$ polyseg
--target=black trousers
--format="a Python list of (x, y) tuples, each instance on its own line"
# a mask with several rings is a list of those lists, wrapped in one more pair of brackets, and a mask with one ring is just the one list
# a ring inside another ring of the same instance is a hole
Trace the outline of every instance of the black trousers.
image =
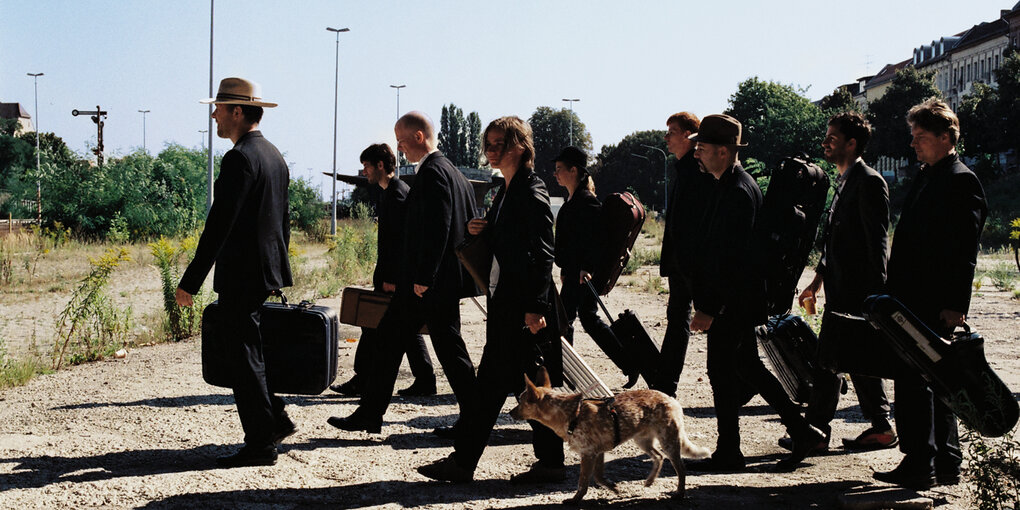
[[(524, 390), (523, 374), (527, 374), (534, 382), (539, 367), (544, 364), (543, 349), (560, 348), (556, 334), (547, 327), (534, 336), (525, 326), (523, 309), (499, 302), (497, 298), (489, 301), (485, 345), (479, 366), (477, 386), (478, 398), (475, 412), (462, 416), (463, 426), (455, 441), (454, 458), (458, 465), (470, 469), (476, 467), (508, 395), (517, 395)], [(544, 465), (554, 467), (562, 466), (564, 461), (563, 441), (550, 429), (534, 421), (528, 421), (533, 430), (533, 448), (538, 461)]]
[[(934, 396), (932, 391), (917, 371), (908, 369), (905, 365), (894, 381), (895, 400), (894, 413), (897, 431), (900, 441), (900, 449), (904, 456), (901, 466), (915, 473), (935, 473), (941, 475), (959, 474), (962, 458), (960, 450), (957, 419), (950, 409)], [(942, 337), (949, 337), (953, 331), (943, 325), (936, 312), (923, 315), (918, 312), (918, 317)]]
[(798, 406), (791, 401), (774, 375), (766, 369), (758, 353), (754, 327), (747, 321), (733, 320), (723, 315), (714, 320), (708, 331), (708, 355), (707, 364), (717, 420), (718, 438), (715, 456), (740, 456), (739, 410), (747, 401), (747, 388), (751, 389), (761, 395), (778, 414), (792, 437), (796, 437), (807, 429), (807, 422), (801, 414)]
[[(435, 381), (434, 369), (427, 345), (424, 338), (421, 334), (417, 334), (412, 337), (404, 339), (405, 343), (404, 349), (411, 372), (416, 381)], [(355, 353), (354, 368), (355, 375), (364, 380), (368, 379), (374, 363), (372, 359), (374, 352), (379, 350), (379, 340), (377, 328), (362, 328), (362, 333)]]
[(667, 326), (661, 348), (661, 352), (659, 372), (662, 376), (661, 381), (652, 388), (675, 397), (677, 385), (683, 370), (690, 337), (690, 323), (692, 307), (692, 297), (690, 280), (684, 276), (669, 276), (669, 294), (667, 308)]
[(281, 420), (285, 417), (283, 400), (274, 394), (266, 381), (260, 324), (260, 307), (270, 293), (228, 295), (220, 293), (218, 297), (222, 318), (218, 335), (228, 341), (232, 359), (236, 361), (233, 367), (233, 391), (236, 405), (244, 433), (244, 442), (248, 445), (259, 448), (271, 445), (274, 432)]
[(439, 296), (426, 292), (424, 297), (418, 298), (409, 287), (397, 290), (377, 329), (377, 347), (373, 356), (373, 368), (369, 373), (358, 411), (372, 417), (381, 419), (390, 402), (402, 358), (406, 352), (409, 339), (414, 337), (423, 325), (427, 325), (435, 352), (460, 406), (461, 415), (465, 414), (476, 399), (474, 367), (460, 332), (460, 320), (459, 299)]
[(579, 284), (579, 275), (575, 274), (571, 277), (565, 274), (560, 296), (566, 313), (567, 327), (566, 337), (569, 343), (573, 344), (574, 320), (578, 317), (584, 330), (613, 362), (619, 364), (630, 365), (628, 354), (624, 350), (609, 325), (600, 318), (595, 297), (586, 284)]

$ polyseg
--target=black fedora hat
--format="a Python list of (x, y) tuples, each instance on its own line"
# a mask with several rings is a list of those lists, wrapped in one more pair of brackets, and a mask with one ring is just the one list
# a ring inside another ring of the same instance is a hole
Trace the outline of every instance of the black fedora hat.
[(689, 136), (689, 139), (694, 141), (717, 145), (723, 145), (739, 147), (746, 147), (747, 143), (741, 143), (742, 131), (742, 125), (738, 120), (730, 116), (723, 114), (713, 114), (703, 118), (698, 132)]
[(581, 150), (572, 146), (567, 146), (551, 161), (555, 162), (563, 162), (569, 167), (576, 167), (581, 174), (586, 173), (587, 159), (587, 155)]

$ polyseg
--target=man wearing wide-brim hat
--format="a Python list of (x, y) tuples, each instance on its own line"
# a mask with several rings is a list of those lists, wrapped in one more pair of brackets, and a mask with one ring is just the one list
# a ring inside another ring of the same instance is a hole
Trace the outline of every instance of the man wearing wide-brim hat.
[(241, 77), (221, 80), (217, 96), (199, 102), (216, 105), (211, 117), (217, 121), (217, 135), (231, 140), (236, 145), (222, 158), (220, 174), (214, 185), (214, 200), (196, 251), (176, 290), (176, 300), (179, 305), (190, 306), (214, 263), (216, 267), (213, 288), (218, 294), (220, 316), (214, 336), (224, 343), (235, 363), (232, 372), (234, 397), (244, 432), (244, 447), (234, 455), (216, 460), (221, 467), (231, 467), (275, 464), (277, 457), (276, 444), (297, 431), (284, 410), (284, 403), (267, 385), (261, 339), (259, 309), (272, 291), (293, 285), (287, 254), (290, 236), (288, 202), (289, 171), (283, 156), (258, 130), (264, 108), (277, 105), (262, 100), (260, 86)]
[(774, 376), (766, 369), (758, 355), (754, 327), (765, 321), (764, 282), (752, 262), (752, 235), (757, 214), (762, 204), (762, 194), (755, 181), (741, 166), (738, 159), (738, 149), (748, 145), (741, 140), (742, 125), (738, 120), (728, 115), (710, 115), (702, 119), (698, 132), (689, 138), (696, 142), (695, 155), (703, 171), (711, 175), (714, 180), (705, 186), (706, 209), (704, 219), (698, 227), (702, 242), (697, 253), (693, 275), (693, 303), (695, 312), (690, 324), (691, 331), (707, 331), (708, 373), (713, 392), (718, 432), (717, 446), (711, 457), (689, 466), (695, 471), (742, 471), (746, 466), (740, 447), (739, 410), (743, 405), (747, 386), (759, 393), (778, 412), (794, 443), (792, 454), (775, 466), (778, 471), (793, 470), (823, 438), (822, 433), (807, 423)]

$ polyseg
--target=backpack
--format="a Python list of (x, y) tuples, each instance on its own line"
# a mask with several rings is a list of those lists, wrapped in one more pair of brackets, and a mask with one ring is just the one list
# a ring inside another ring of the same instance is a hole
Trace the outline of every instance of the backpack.
[(790, 312), (797, 286), (814, 243), (820, 219), (824, 210), (830, 185), (828, 176), (819, 166), (811, 162), (806, 153), (782, 159), (778, 169), (773, 170), (755, 227), (755, 251), (765, 281), (766, 303), (769, 315), (778, 315)]

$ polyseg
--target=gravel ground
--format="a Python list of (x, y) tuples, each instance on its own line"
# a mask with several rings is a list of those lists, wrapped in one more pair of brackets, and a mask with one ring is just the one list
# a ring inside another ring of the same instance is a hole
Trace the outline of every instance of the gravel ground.
[[(568, 452), (568, 478), (562, 483), (522, 487), (509, 485), (507, 479), (533, 462), (527, 425), (502, 416), (470, 485), (434, 484), (415, 472), (415, 467), (449, 455), (453, 445), (428, 433), (432, 428), (454, 422), (457, 410), (450, 388), (441, 376), (438, 397), (393, 399), (381, 434), (343, 433), (325, 424), (329, 415), (349, 415), (357, 401), (331, 394), (286, 397), (289, 412), (301, 430), (283, 445), (277, 466), (216, 470), (214, 458), (235, 452), (242, 434), (230, 392), (202, 382), (199, 338), (191, 341), (134, 349), (126, 358), (90, 364), (35, 378), (28, 385), (0, 392), (0, 508), (317, 508), (536, 508), (558, 506), (576, 490), (578, 456)], [(687, 476), (687, 499), (679, 504), (669, 499), (676, 482), (669, 463), (653, 487), (642, 486), (651, 462), (634, 445), (626, 443), (607, 455), (607, 478), (621, 482), (619, 496), (598, 487), (589, 491), (585, 505), (636, 508), (835, 508), (841, 495), (878, 489), (890, 491), (889, 497), (917, 496), (872, 482), (871, 472), (893, 468), (901, 457), (897, 450), (854, 454), (836, 448), (827, 456), (810, 458), (794, 473), (772, 474), (766, 469), (785, 454), (775, 443), (784, 433), (776, 415), (758, 396), (742, 412), (743, 449), (750, 466), (750, 473)], [(1020, 306), (1005, 293), (986, 288), (973, 300), (970, 323), (985, 335), (987, 354), (993, 366), (1014, 390), (1020, 387), (1018, 352)], [(714, 447), (715, 426), (706, 372), (705, 337), (694, 335), (678, 393), (685, 410), (687, 430), (696, 444)], [(620, 287), (607, 301), (611, 311), (635, 310), (654, 335), (661, 339), (665, 328), (665, 297)], [(852, 391), (842, 400), (833, 428), (833, 446), (867, 428)], [(577, 333), (577, 348), (614, 389), (626, 381), (585, 335)], [(477, 362), (484, 340), (484, 322), (474, 305), (466, 301), (461, 304), (464, 335)], [(921, 493), (941, 508), (969, 508), (966, 484)], [(339, 381), (350, 376), (356, 342), (341, 345)], [(405, 364), (397, 384), (398, 389), (411, 383)], [(357, 330), (344, 328), (341, 336), (357, 338)], [(336, 300), (319, 303), (337, 307)]]

